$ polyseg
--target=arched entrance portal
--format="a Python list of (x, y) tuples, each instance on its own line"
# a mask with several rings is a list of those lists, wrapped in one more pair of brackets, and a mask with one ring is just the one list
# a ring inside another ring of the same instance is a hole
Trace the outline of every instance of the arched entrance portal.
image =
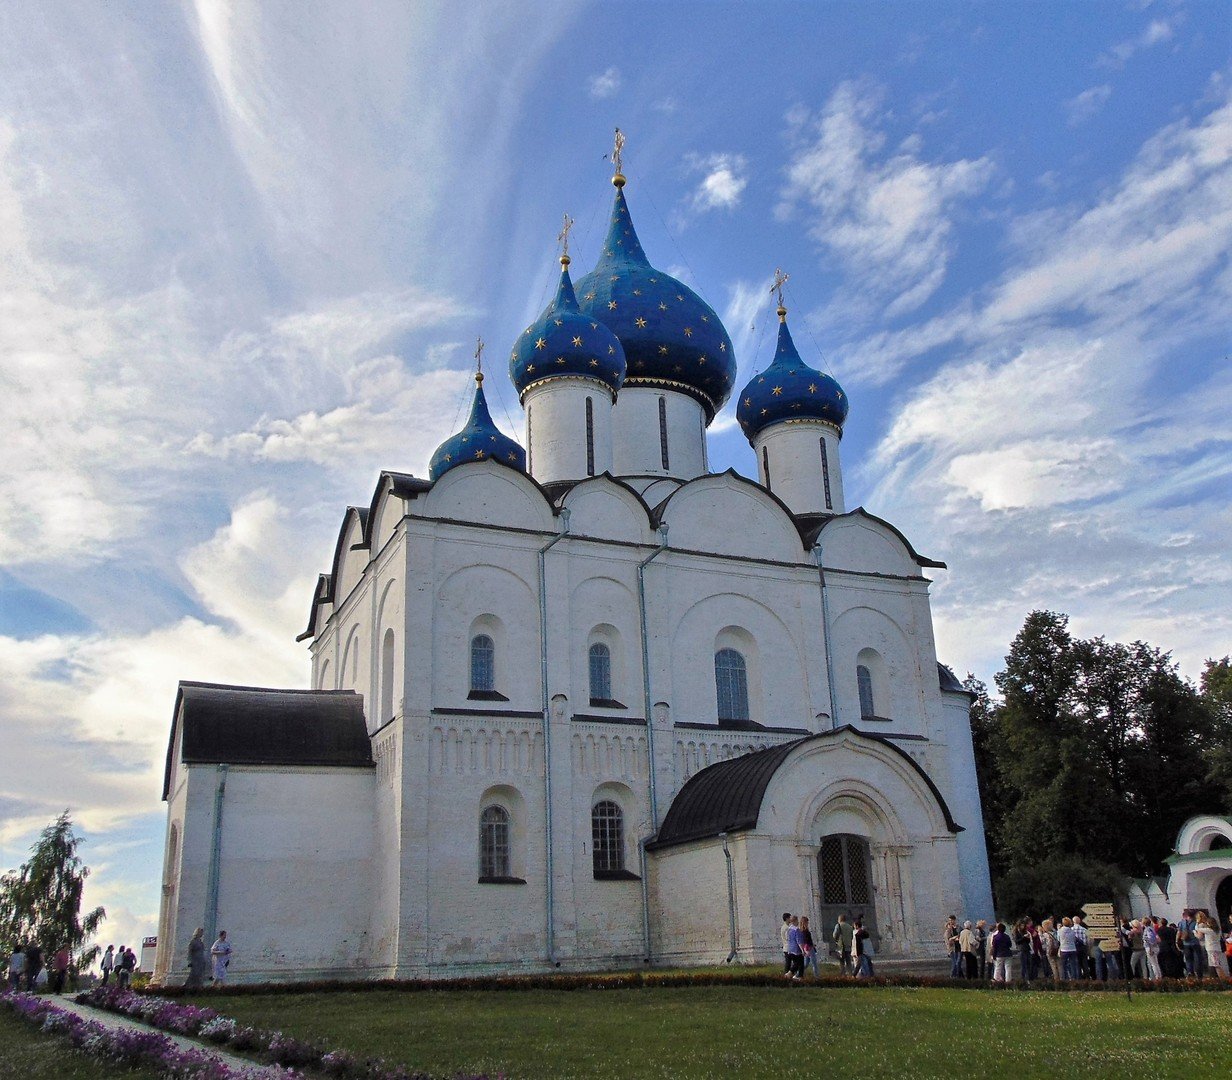
[(848, 922), (860, 917), (874, 940), (878, 938), (873, 900), (870, 845), (866, 838), (848, 832), (822, 836), (818, 857), (820, 892), (819, 916), (826, 943), (830, 945), (834, 928), (839, 915), (846, 915)]
[(1229, 917), (1232, 912), (1232, 874), (1223, 879), (1217, 888), (1215, 896), (1215, 903), (1219, 918), (1221, 931), (1226, 931)]

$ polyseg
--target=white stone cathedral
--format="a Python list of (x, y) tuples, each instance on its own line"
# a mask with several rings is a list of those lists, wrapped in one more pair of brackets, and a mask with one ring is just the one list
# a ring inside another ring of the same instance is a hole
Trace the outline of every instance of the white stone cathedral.
[(435, 452), (428, 479), (384, 471), (367, 506), (347, 508), (328, 573), (318, 579), (307, 630), (314, 688), (296, 691), (181, 682), (174, 711), (163, 790), (168, 816), (156, 979), (182, 981), (193, 928), (226, 929), (235, 948), (232, 979), (376, 978), (756, 961), (778, 958), (781, 912), (809, 913), (827, 935), (839, 912), (864, 916), (882, 957), (936, 957), (944, 915), (991, 916), (990, 882), (969, 722), (969, 696), (936, 657), (926, 571), (944, 565), (919, 555), (895, 526), (845, 502), (839, 448), (849, 403), (836, 381), (800, 359), (780, 300), (777, 354), (740, 393), (737, 416), (757, 458), (758, 480), (708, 470), (706, 429), (735, 387), (732, 342), (712, 308), (686, 286), (650, 265), (633, 228), (618, 167), (611, 225), (597, 267), (573, 287), (565, 254), (557, 297), (515, 343), (509, 369), (526, 414), (526, 450), (495, 428), (478, 382), (468, 424)]

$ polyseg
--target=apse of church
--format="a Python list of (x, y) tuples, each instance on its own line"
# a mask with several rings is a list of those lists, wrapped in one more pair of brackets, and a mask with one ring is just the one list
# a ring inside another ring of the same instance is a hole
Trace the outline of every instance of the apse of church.
[[(637, 235), (617, 141), (611, 221), (596, 267), (573, 283), (565, 219), (556, 292), (541, 316), (513, 336), (507, 368), (526, 415), (525, 447), (493, 424), (479, 355), (469, 419), (433, 454), (427, 478), (384, 471), (368, 504), (346, 509), (329, 570), (318, 578), (304, 635), (311, 658), (311, 689), (287, 690), (182, 683), (175, 705), (164, 786), (168, 820), (157, 978), (171, 981), (185, 971), (187, 935), (199, 924), (245, 943), (237, 980), (454, 975), (470, 972), (764, 961), (776, 955), (781, 911), (812, 913), (827, 930), (841, 911), (873, 925), (879, 954), (911, 958), (935, 954), (939, 916), (993, 914), (966, 692), (935, 656), (927, 574), (945, 565), (920, 555), (894, 525), (845, 503), (840, 448), (849, 402), (838, 382), (799, 354), (777, 274), (778, 339), (772, 361), (740, 388), (731, 338), (706, 300), (652, 264)], [(735, 392), (737, 420), (752, 449), (756, 479), (709, 471), (706, 430)]]

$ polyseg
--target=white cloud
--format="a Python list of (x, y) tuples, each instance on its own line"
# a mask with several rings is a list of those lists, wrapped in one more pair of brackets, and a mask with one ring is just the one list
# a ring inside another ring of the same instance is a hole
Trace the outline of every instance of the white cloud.
[(600, 74), (591, 78), (589, 82), (589, 94), (593, 99), (600, 100), (612, 97), (620, 91), (622, 84), (621, 74), (615, 66), (611, 66)]
[(1099, 112), (1111, 97), (1112, 87), (1108, 83), (1088, 88), (1063, 103), (1068, 116), (1069, 126), (1076, 126), (1091, 118)]
[(731, 210), (738, 206), (742, 195), (748, 183), (746, 158), (741, 154), (717, 153), (703, 156), (692, 154), (685, 159), (689, 172), (700, 172), (704, 174), (688, 200), (688, 207), (696, 214), (716, 209)]
[(1169, 41), (1174, 37), (1175, 31), (1171, 21), (1160, 18), (1151, 21), (1139, 35), (1123, 40), (1110, 47), (1108, 51), (1100, 56), (1097, 62), (1100, 66), (1108, 68), (1120, 68), (1135, 54), (1162, 42)]
[(815, 242), (841, 258), (853, 283), (851, 291), (883, 300), (883, 313), (892, 318), (909, 313), (927, 300), (943, 281), (953, 246), (951, 212), (962, 201), (984, 190), (996, 172), (988, 157), (933, 163), (921, 159), (922, 140), (914, 135), (887, 152), (887, 136), (879, 126), (879, 91), (848, 81), (837, 88), (818, 115), (797, 108), (787, 116), (793, 150), (778, 212), (781, 219), (804, 218)]

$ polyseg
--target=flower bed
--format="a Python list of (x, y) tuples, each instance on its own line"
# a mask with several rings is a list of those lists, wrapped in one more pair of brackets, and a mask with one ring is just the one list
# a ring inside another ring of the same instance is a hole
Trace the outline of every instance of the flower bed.
[(49, 998), (33, 994), (16, 992), (0, 995), (0, 1004), (48, 1034), (66, 1037), (73, 1046), (91, 1055), (125, 1067), (151, 1067), (176, 1080), (291, 1080), (302, 1075), (276, 1066), (255, 1065), (235, 1068), (203, 1050), (185, 1050), (157, 1031), (112, 1029), (55, 1005)]
[[(184, 987), (163, 987), (157, 992), (164, 998), (192, 996), (204, 1000), (217, 993), (237, 996), (394, 990), (408, 992), (430, 991), (595, 990), (662, 987), (671, 988), (698, 986), (776, 986), (784, 989), (884, 987), (925, 988), (1000, 992), (1021, 991), (1023, 985), (1018, 981), (1004, 986), (986, 981), (958, 979), (946, 976), (887, 975), (861, 979), (831, 975), (796, 982), (783, 979), (781, 972), (734, 968), (723, 971), (636, 971), (609, 973), (498, 975), (455, 978), (356, 981), (336, 980), (229, 985), (219, 988), (190, 990)], [(1232, 990), (1232, 982), (1215, 980), (1165, 979), (1156, 982), (1136, 980), (1128, 985), (1133, 992), (1171, 993), (1175, 992)], [(1029, 984), (1032, 991), (1073, 993), (1090, 992), (1125, 993), (1125, 980), (1078, 980), (1057, 982), (1040, 978)]]
[[(80, 1003), (130, 1017), (161, 1029), (200, 1039), (238, 1051), (255, 1052), (281, 1067), (307, 1067), (344, 1080), (430, 1080), (426, 1073), (415, 1072), (375, 1059), (361, 1059), (343, 1050), (329, 1050), (276, 1031), (267, 1031), (244, 1026), (212, 1009), (173, 1001), (166, 998), (119, 988), (99, 988), (78, 995), (76, 1000)], [(460, 1076), (456, 1080), (487, 1080), (482, 1075)], [(301, 1075), (293, 1071), (273, 1074), (288, 1077)], [(152, 1032), (155, 1038), (166, 1039)]]

